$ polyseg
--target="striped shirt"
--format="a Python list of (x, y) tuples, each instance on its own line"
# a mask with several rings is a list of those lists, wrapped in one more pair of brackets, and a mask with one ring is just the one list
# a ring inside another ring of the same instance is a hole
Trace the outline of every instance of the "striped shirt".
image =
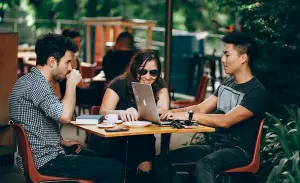
[[(49, 161), (55, 158), (60, 154), (65, 154), (65, 153), (60, 143), (62, 139), (59, 128), (59, 118), (62, 114), (63, 110), (63, 105), (56, 96), (50, 84), (42, 74), (38, 68), (32, 68), (29, 73), (19, 78), (15, 84), (9, 99), (9, 107), (10, 117), (13, 122), (17, 124), (21, 124), (24, 128), (26, 132), (37, 168), (39, 168)], [(18, 152), (16, 159), (19, 170), (23, 173), (24, 171), (20, 154)]]

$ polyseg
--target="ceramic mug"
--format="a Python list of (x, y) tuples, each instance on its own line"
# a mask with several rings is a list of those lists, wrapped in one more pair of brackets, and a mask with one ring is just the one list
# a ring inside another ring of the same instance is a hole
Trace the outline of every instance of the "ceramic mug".
[(106, 115), (105, 116), (106, 121), (107, 119), (107, 123), (114, 124), (118, 119), (118, 115), (116, 114), (108, 114)]

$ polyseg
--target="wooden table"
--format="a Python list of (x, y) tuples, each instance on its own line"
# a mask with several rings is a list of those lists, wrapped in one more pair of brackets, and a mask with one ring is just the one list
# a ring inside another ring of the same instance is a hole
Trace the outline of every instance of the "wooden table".
[[(118, 132), (107, 132), (102, 128), (98, 128), (97, 125), (76, 125), (74, 121), (72, 121), (71, 124), (79, 128), (99, 136), (108, 138), (112, 137), (131, 136), (140, 135), (157, 134), (161, 134), (161, 155), (165, 157), (167, 169), (169, 174), (172, 174), (171, 166), (168, 155), (169, 153), (169, 147), (170, 143), (171, 133), (186, 133), (199, 132), (204, 133), (209, 132), (213, 132), (216, 130), (213, 128), (199, 125), (198, 127), (189, 129), (183, 128), (185, 129), (178, 129), (171, 127), (162, 127), (155, 125), (152, 124), (151, 126), (138, 128), (131, 128), (130, 127), (128, 131)], [(173, 178), (174, 177), (170, 176), (171, 180), (170, 181), (171, 183), (173, 182)], [(117, 126), (119, 126), (123, 127), (124, 126), (120, 124)]]
[[(178, 129), (171, 127), (162, 127), (152, 124), (153, 125), (147, 127), (131, 128), (130, 127), (128, 131), (118, 132), (107, 132), (102, 128), (98, 128), (97, 125), (76, 125), (74, 120), (70, 123), (72, 124), (79, 128), (99, 136), (108, 138), (111, 137), (132, 136), (138, 135), (159, 134), (183, 133), (202, 132), (213, 132), (216, 130), (213, 128), (199, 125), (197, 128), (185, 129), (187, 128), (182, 129)], [(121, 123), (117, 126), (124, 127)]]

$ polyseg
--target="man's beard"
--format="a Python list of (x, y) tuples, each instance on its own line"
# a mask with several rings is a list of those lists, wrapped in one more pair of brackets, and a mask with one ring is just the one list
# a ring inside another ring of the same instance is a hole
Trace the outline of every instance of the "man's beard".
[(60, 77), (61, 73), (57, 70), (57, 72), (55, 72), (54, 76), (53, 74), (53, 80), (58, 81), (56, 82), (60, 82), (66, 79), (67, 78), (64, 78)]
[(53, 79), (58, 82), (63, 82), (61, 81), (65, 80), (65, 78), (61, 78), (61, 77), (54, 76)]

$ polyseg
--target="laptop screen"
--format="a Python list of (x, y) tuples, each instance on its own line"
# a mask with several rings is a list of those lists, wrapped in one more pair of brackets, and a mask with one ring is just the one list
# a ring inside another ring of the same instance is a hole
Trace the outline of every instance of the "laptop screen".
[(132, 82), (132, 86), (138, 110), (140, 118), (141, 118), (144, 120), (150, 121), (156, 123), (160, 123), (159, 115), (158, 115), (156, 102), (155, 101), (153, 91), (151, 85), (147, 84), (143, 84), (135, 82)]

